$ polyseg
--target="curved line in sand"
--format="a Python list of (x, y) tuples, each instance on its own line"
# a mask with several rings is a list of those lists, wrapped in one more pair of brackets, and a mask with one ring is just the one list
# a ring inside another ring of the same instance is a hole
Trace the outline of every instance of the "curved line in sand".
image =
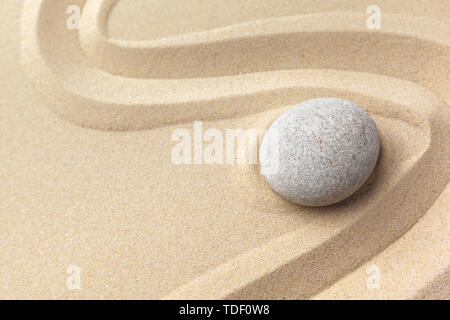
[[(293, 231), (240, 255), (209, 271), (166, 295), (163, 299), (306, 299), (321, 291), (387, 247), (410, 229), (433, 203), (435, 195), (430, 195), (426, 201), (420, 199), (410, 189), (411, 185), (417, 186), (433, 184), (439, 188), (444, 187), (450, 176), (443, 173), (447, 165), (445, 146), (440, 143), (441, 137), (449, 135), (444, 123), (450, 119), (449, 112), (445, 112), (445, 120), (431, 130), (431, 142), (396, 181), (384, 188), (382, 194), (372, 199), (370, 204), (356, 220), (340, 230), (333, 230), (327, 225), (316, 225), (308, 231), (307, 240), (302, 230)], [(402, 199), (401, 210), (392, 208), (398, 208), (398, 199)]]
[[(80, 125), (99, 129), (128, 130), (152, 128), (171, 123), (201, 119), (225, 118), (253, 113), (294, 103), (295, 94), (287, 95), (287, 91), (302, 87), (321, 86), (309, 79), (314, 74), (325, 75), (325, 71), (291, 70), (250, 73), (235, 76), (189, 79), (138, 79), (118, 77), (95, 68), (83, 58), (90, 51), (81, 48), (76, 32), (62, 28), (51, 28), (50, 20), (56, 25), (64, 23), (66, 17), (53, 14), (64, 6), (64, 1), (43, 0), (39, 1), (27, 1), (24, 8), (22, 28), (22, 63), (30, 75), (35, 79), (49, 106), (63, 117)], [(392, 39), (386, 42), (382, 38), (373, 38), (377, 34), (366, 30), (362, 33), (360, 24), (342, 25), (342, 36), (349, 35), (361, 37), (361, 43), (348, 42), (340, 56), (347, 57), (345, 66), (336, 61), (320, 67), (382, 74), (418, 83), (426, 87), (446, 88), (445, 71), (449, 61), (445, 59), (449, 47), (438, 43), (436, 37), (440, 28), (421, 28), (422, 23), (429, 25), (430, 21), (423, 18), (403, 18), (408, 26), (414, 25), (414, 31), (400, 25), (396, 15), (385, 15), (382, 20), (385, 28), (395, 29), (400, 34), (409, 34), (423, 30), (434, 30), (429, 34), (417, 33), (424, 38), (400, 38), (407, 49), (420, 53), (421, 59), (416, 61), (417, 57), (395, 45), (396, 32), (391, 33)], [(303, 30), (317, 30), (315, 34), (323, 34), (316, 46), (333, 48), (334, 34), (318, 31), (317, 26), (329, 25), (331, 20), (361, 21), (362, 15), (353, 13), (327, 13), (323, 18), (320, 14), (285, 19), (294, 19), (301, 25)], [(104, 38), (96, 36), (102, 28), (96, 19), (95, 28), (90, 33), (85, 22), (80, 32), (81, 43), (93, 44), (100, 60), (108, 62), (109, 52), (113, 52), (117, 42), (122, 47), (121, 41), (110, 40), (112, 47), (103, 48), (100, 44), (104, 43)], [(127, 45), (120, 61), (129, 68), (133, 63)], [(97, 18), (97, 11), (84, 8), (83, 23), (91, 14)], [(347, 92), (343, 80), (326, 75), (331, 80)], [(222, 31), (234, 30), (232, 26), (214, 31), (213, 35), (223, 36)], [(105, 4), (113, 5), (113, 0), (105, 2), (90, 1), (86, 5)], [(445, 90), (439, 91), (447, 102), (450, 94)], [(315, 66), (305, 59), (303, 67), (310, 69)], [(148, 50), (144, 41), (141, 53), (145, 56)], [(358, 51), (370, 47), (371, 53), (364, 54)], [(283, 19), (272, 19), (275, 25), (282, 24)], [(46, 35), (51, 30), (59, 42)], [(386, 61), (385, 49), (392, 53)], [(386, 65), (396, 66), (383, 72)], [(185, 36), (195, 39), (197, 34)], [(356, 86), (363, 87), (363, 83), (356, 82)], [(177, 42), (178, 36), (169, 41)], [(243, 26), (255, 27), (250, 23)], [(190, 58), (182, 55), (177, 58)], [(299, 34), (310, 34), (303, 31)], [(88, 40), (90, 34), (92, 42)]]
[[(64, 19), (54, 14), (64, 1), (45, 0), (37, 1), (26, 1), (22, 26), (22, 62), (46, 98), (49, 106), (64, 118), (84, 126), (103, 129), (139, 129), (157, 127), (168, 123), (201, 119), (215, 119), (248, 114), (295, 103), (301, 98), (322, 95), (327, 92), (353, 99), (364, 96), (375, 103), (367, 106), (370, 113), (378, 112), (407, 121), (424, 129), (429, 138), (429, 145), (395, 186), (369, 207), (357, 221), (344, 230), (336, 231), (331, 239), (322, 239), (319, 227), (315, 240), (302, 241), (304, 235), (293, 232), (237, 257), (180, 288), (165, 298), (229, 298), (270, 297), (271, 292), (284, 293), (285, 297), (308, 297), (391, 243), (410, 228), (425, 211), (433, 196), (425, 203), (419, 203), (412, 193), (406, 193), (405, 207), (399, 212), (391, 211), (392, 203), (412, 184), (432, 183), (440, 188), (447, 182), (449, 177), (439, 172), (445, 153), (445, 138), (448, 133), (448, 106), (432, 92), (424, 87), (431, 87), (447, 101), (449, 101), (445, 72), (448, 68), (448, 41), (439, 34), (440, 30), (431, 20), (390, 15), (383, 15), (384, 32), (382, 37), (361, 28), (365, 26), (340, 24), (343, 29), (338, 33), (328, 30), (317, 30), (316, 24), (325, 25), (329, 19), (362, 18), (359, 14), (332, 13), (291, 18), (269, 19), (270, 31), (279, 24), (290, 29), (292, 21), (305, 22), (302, 26), (324, 36), (319, 38), (323, 47), (332, 46), (334, 37), (338, 34), (350, 41), (339, 56), (349, 58), (346, 65), (340, 65), (339, 58), (322, 67), (326, 69), (357, 70), (374, 74), (345, 71), (321, 70), (301, 70), (261, 72), (227, 76), (217, 68), (222, 77), (190, 79), (138, 79), (118, 77), (93, 66), (83, 58), (85, 53), (96, 64), (108, 72), (121, 74), (120, 59), (127, 66), (122, 75), (131, 76), (139, 70), (132, 67), (133, 57), (144, 59), (151, 45), (170, 51), (181, 46), (191, 49), (195, 36), (214, 44), (238, 31), (245, 33), (246, 27), (251, 39), (255, 27), (269, 22), (265, 21), (224, 28), (208, 33), (194, 34), (139, 44), (106, 39), (95, 30), (101, 30), (102, 24), (96, 24), (94, 31), (82, 27), (80, 35), (84, 50), (80, 46), (77, 36), (66, 30), (54, 29), (58, 42), (45, 35), (52, 27), (50, 22), (59, 23)], [(188, 68), (168, 69), (169, 78), (183, 77), (182, 69), (188, 70), (185, 76), (208, 76), (207, 69), (191, 70), (195, 63)], [(345, 250), (351, 251), (355, 260), (350, 263), (334, 255)], [(87, 9), (83, 17), (83, 22), (94, 12), (108, 12)], [(176, 54), (149, 61), (164, 63), (164, 58), (175, 59)], [(318, 263), (324, 264), (320, 272), (310, 267)], [(310, 68), (315, 66), (306, 59), (304, 66)], [(392, 104), (392, 108), (380, 106), (380, 102)], [(425, 167), (428, 171), (427, 177), (420, 176)], [(141, 75), (147, 77), (152, 75), (153, 69)], [(276, 29), (279, 35), (286, 34), (286, 30)], [(363, 49), (375, 47), (369, 53)], [(397, 219), (405, 219), (399, 224), (395, 224)], [(159, 58), (157, 53), (148, 59)], [(388, 61), (384, 49), (390, 53)], [(392, 66), (386, 72), (384, 65)], [(205, 58), (212, 53), (206, 50)], [(423, 23), (428, 25), (421, 32)], [(186, 58), (183, 52), (178, 58)], [(248, 72), (255, 71), (252, 65)]]
[[(80, 32), (80, 43), (91, 62), (101, 69), (113, 74), (135, 78), (154, 78), (167, 79), (213, 77), (267, 71), (304, 68), (313, 69), (327, 68), (378, 73), (413, 81), (413, 79), (400, 74), (387, 74), (374, 66), (380, 66), (381, 56), (396, 53), (391, 58), (413, 56), (394, 62), (400, 64), (415, 61), (420, 68), (424, 53), (416, 54), (417, 44), (411, 39), (421, 39), (421, 46), (426, 42), (432, 42), (439, 47), (448, 45), (446, 30), (440, 23), (428, 19), (394, 14), (383, 15), (383, 29), (377, 32), (369, 31), (366, 26), (366, 15), (352, 12), (325, 12), (292, 17), (272, 18), (233, 25), (208, 31), (191, 33), (185, 35), (148, 41), (125, 41), (109, 38), (107, 29), (108, 15), (118, 0), (88, 0), (84, 8)], [(369, 60), (377, 57), (377, 61), (364, 61), (361, 66), (355, 65), (355, 57)], [(404, 72), (406, 68), (401, 68), (400, 72)]]
[[(331, 285), (313, 298), (316, 299), (386, 299), (390, 300), (401, 299), (448, 299), (450, 292), (450, 256), (448, 252), (448, 228), (450, 224), (450, 204), (448, 200), (450, 195), (450, 182), (439, 197), (427, 211), (425, 215), (402, 237), (369, 261)], [(368, 267), (378, 266), (379, 270), (383, 270), (383, 282), (378, 291), (366, 286)]]

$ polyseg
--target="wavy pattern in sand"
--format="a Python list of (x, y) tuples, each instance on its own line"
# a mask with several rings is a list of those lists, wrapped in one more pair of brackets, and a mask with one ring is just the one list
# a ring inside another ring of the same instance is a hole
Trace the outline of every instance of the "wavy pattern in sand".
[[(375, 32), (366, 29), (365, 15), (356, 13), (328, 13), (261, 20), (198, 33), (151, 41), (134, 42), (109, 39), (106, 28), (109, 14), (117, 0), (97, 1), (30, 0), (25, 3), (22, 28), (22, 60), (24, 67), (36, 83), (36, 91), (43, 95), (48, 106), (63, 118), (86, 127), (111, 130), (132, 130), (158, 128), (169, 124), (202, 119), (217, 121), (234, 117), (253, 116), (258, 127), (266, 127), (281, 109), (300, 101), (326, 95), (349, 98), (362, 105), (375, 116), (383, 138), (382, 156), (375, 175), (359, 194), (345, 202), (320, 211), (287, 205), (277, 198), (264, 204), (275, 210), (281, 206), (308, 222), (279, 236), (271, 237), (267, 220), (266, 242), (260, 246), (233, 250), (225, 263), (221, 262), (221, 251), (230, 252), (229, 248), (221, 247), (220, 236), (214, 244), (218, 257), (211, 262), (212, 267), (193, 279), (179, 275), (184, 281), (167, 279), (167, 288), (155, 287), (155, 298), (307, 298), (334, 282), (401, 236), (426, 212), (450, 178), (446, 147), (449, 142), (449, 109), (450, 93), (447, 76), (450, 65), (450, 42), (441, 25), (429, 19), (387, 14), (383, 16), (383, 30)], [(248, 177), (241, 184), (270, 198), (269, 191), (254, 167), (245, 167), (242, 171), (220, 168), (214, 173)], [(80, 34), (59, 26), (66, 24), (65, 8), (74, 2), (84, 7)], [(230, 217), (236, 224), (252, 215), (258, 219), (259, 208), (254, 204), (253, 211)], [(395, 136), (394, 126), (402, 127), (409, 134), (403, 140)], [(190, 227), (199, 230), (205, 225), (195, 219), (189, 222)], [(408, 189), (412, 185), (424, 194), (420, 199)], [(191, 248), (193, 255), (203, 250), (201, 243)], [(233, 195), (235, 184), (230, 184), (228, 192)]]
[[(65, 25), (67, 2), (28, 1), (24, 11), (22, 60), (28, 72), (40, 85), (39, 90), (46, 97), (50, 107), (65, 118), (84, 126), (105, 129), (140, 129), (156, 127), (169, 123), (199, 119), (216, 119), (248, 114), (298, 102), (296, 93), (286, 92), (298, 90), (306, 80), (302, 72), (306, 69), (320, 68), (348, 70), (381, 74), (418, 83), (439, 93), (445, 100), (449, 99), (446, 80), (449, 63), (448, 44), (438, 23), (426, 19), (386, 15), (382, 34), (365, 29), (365, 15), (353, 13), (331, 13), (269, 20), (228, 27), (214, 31), (142, 43), (126, 42), (105, 39), (102, 29), (108, 12), (116, 1), (88, 1), (84, 9), (79, 42), (77, 32), (57, 26)], [(123, 78), (111, 74), (119, 74), (130, 77), (140, 72), (149, 79)], [(303, 70), (244, 73), (297, 67)], [(181, 77), (198, 77), (191, 79), (178, 79)], [(100, 69), (93, 67), (90, 62), (94, 62)], [(58, 103), (69, 97), (67, 103)], [(245, 74), (231, 76), (241, 71)], [(50, 32), (54, 37), (45, 36)], [(262, 34), (256, 37), (252, 33)]]

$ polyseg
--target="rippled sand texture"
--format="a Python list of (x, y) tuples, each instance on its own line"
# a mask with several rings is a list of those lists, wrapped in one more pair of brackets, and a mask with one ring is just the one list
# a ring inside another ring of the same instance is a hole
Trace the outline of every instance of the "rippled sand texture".
[[(450, 4), (444, 0), (423, 4), (419, 1), (378, 1), (382, 11), (381, 30), (369, 30), (366, 25), (368, 1), (314, 1), (226, 1), (140, 1), (140, 8), (131, 0), (4, 0), (1, 5), (1, 85), (1, 127), (0, 252), (5, 258), (0, 263), (0, 298), (276, 298), (449, 298), (450, 243), (448, 239), (450, 160), (450, 86), (448, 80), (450, 65)], [(357, 193), (339, 204), (323, 208), (306, 208), (287, 203), (271, 191), (256, 165), (176, 165), (171, 162), (172, 132), (179, 127), (192, 131), (194, 120), (203, 120), (204, 129), (265, 128), (291, 105), (320, 96), (344, 97), (360, 104), (373, 116), (381, 136), (381, 155), (373, 175)], [(80, 31), (66, 29), (67, 7), (76, 4), (83, 9)], [(81, 290), (69, 290), (66, 285), (68, 265), (81, 267)], [(381, 273), (381, 287), (374, 289), (366, 284), (374, 265)]]

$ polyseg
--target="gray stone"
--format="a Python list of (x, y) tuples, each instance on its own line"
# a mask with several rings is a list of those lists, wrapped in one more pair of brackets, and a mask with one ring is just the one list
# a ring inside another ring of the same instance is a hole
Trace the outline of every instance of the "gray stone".
[(261, 144), (260, 156), (261, 170), (272, 189), (282, 197), (297, 204), (308, 206), (325, 206), (341, 201), (355, 192), (365, 182), (372, 172), (376, 164), (379, 153), (380, 143), (376, 126), (369, 114), (356, 104), (348, 100), (335, 98), (319, 98), (304, 102), (288, 110), (275, 120), (266, 133)]

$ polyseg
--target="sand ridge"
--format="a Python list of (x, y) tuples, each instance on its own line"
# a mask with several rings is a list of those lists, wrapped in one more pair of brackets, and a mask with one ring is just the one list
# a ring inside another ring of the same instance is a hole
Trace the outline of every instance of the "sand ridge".
[[(53, 16), (53, 12), (61, 12), (65, 7), (64, 3), (41, 2), (31, 3), (29, 9), (25, 8), (23, 19), (27, 21), (36, 21), (37, 31), (34, 23), (26, 23), (23, 28), (24, 38), (23, 64), (35, 79), (57, 77), (51, 86), (48, 81), (38, 88), (42, 91), (48, 86), (50, 92), (44, 96), (54, 96), (53, 100), (60, 100), (70, 93), (72, 103), (58, 104), (53, 109), (68, 119), (84, 126), (109, 129), (137, 129), (150, 128), (167, 123), (228, 117), (252, 113), (263, 108), (272, 108), (278, 105), (296, 103), (295, 96), (285, 93), (305, 78), (293, 71), (254, 72), (298, 66), (303, 70), (320, 68), (348, 70), (381, 74), (440, 88), (440, 92), (445, 95), (446, 73), (448, 63), (448, 40), (440, 24), (426, 18), (406, 17), (399, 21), (398, 16), (384, 15), (384, 32), (393, 33), (388, 36), (372, 32), (365, 27), (365, 15), (356, 13), (326, 13), (318, 15), (294, 17), (295, 23), (283, 23), (283, 18), (275, 19), (265, 33), (275, 34), (274, 40), (286, 44), (265, 41), (269, 36), (245, 39), (241, 25), (237, 26), (238, 44), (226, 41), (202, 40), (199, 51), (195, 45), (158, 45), (147, 45), (106, 39), (104, 30), (96, 27), (104, 25), (102, 21), (116, 1), (90, 1), (85, 4), (79, 38), (70, 30), (58, 28), (53, 33), (58, 32), (59, 46), (72, 48), (71, 53), (54, 47), (54, 41), (43, 36), (37, 53), (33, 37), (41, 37), (34, 32), (46, 33), (49, 21), (60, 26), (66, 17)], [(93, 62), (109, 72), (126, 76), (136, 76), (135, 72), (148, 73), (150, 80), (113, 76), (93, 68), (89, 62)], [(228, 27), (211, 33), (228, 40)], [(255, 32), (263, 21), (243, 25), (249, 27), (248, 33)], [(47, 70), (30, 66), (29, 59), (35, 64), (41, 59)], [(197, 34), (185, 36), (188, 42), (199, 41)], [(349, 32), (327, 32), (337, 25)], [(231, 74), (241, 72), (239, 75), (218, 77), (229, 73), (228, 68), (232, 68)], [(36, 12), (41, 12), (42, 27), (37, 21)], [(341, 53), (327, 57), (328, 50)], [(178, 43), (178, 38), (160, 40)], [(89, 61), (79, 61), (85, 54), (89, 57)], [(285, 28), (289, 29), (289, 38), (285, 39)], [(203, 77), (187, 80), (178, 78), (185, 77)], [(57, 94), (56, 88), (62, 87), (62, 94)], [(269, 51), (276, 46), (281, 52)], [(298, 43), (304, 44), (299, 54)], [(40, 5), (49, 9), (39, 11)], [(415, 34), (423, 40), (416, 42)], [(435, 43), (437, 37), (442, 44)], [(200, 33), (209, 36), (211, 32)], [(256, 111), (254, 104), (259, 104)]]
[[(404, 14), (383, 14), (383, 28), (378, 32), (365, 29), (365, 12), (332, 12), (262, 19), (191, 34), (138, 42), (107, 38), (108, 17), (117, 1), (44, 1), (27, 1), (14, 9), (22, 12), (20, 62), (35, 86), (25, 91), (37, 109), (33, 117), (22, 119), (10, 110), (5, 112), (11, 124), (4, 127), (5, 136), (12, 136), (12, 124), (18, 132), (33, 123), (24, 136), (13, 136), (6, 150), (20, 160), (5, 164), (8, 190), (3, 191), (6, 230), (2, 232), (1, 251), (11, 258), (0, 267), (7, 284), (0, 292), (4, 296), (50, 297), (161, 298), (308, 298), (331, 285), (404, 235), (426, 213), (450, 179), (448, 151), (449, 133), (448, 82), (449, 54), (448, 30), (432, 19)], [(205, 126), (219, 129), (256, 127), (265, 128), (282, 112), (295, 103), (318, 96), (337, 96), (354, 100), (374, 116), (382, 139), (381, 157), (372, 179), (355, 196), (340, 204), (322, 209), (306, 209), (289, 204), (274, 195), (259, 175), (257, 166), (175, 166), (170, 161), (170, 133), (176, 128), (192, 128), (192, 120), (205, 120)], [(75, 293), (65, 289), (64, 270), (72, 262), (84, 269), (83, 290)], [(69, 2), (84, 7), (80, 33), (63, 27)], [(9, 190), (27, 191), (19, 205)], [(426, 292), (431, 280), (425, 280), (415, 293)], [(20, 69), (19, 59), (8, 56), (10, 65)], [(43, 111), (48, 106), (59, 118)], [(41, 113), (43, 124), (33, 122)], [(442, 269), (434, 268), (435, 275), (442, 275)], [(48, 200), (37, 206), (36, 199)], [(259, 9), (269, 14), (269, 7)]]

